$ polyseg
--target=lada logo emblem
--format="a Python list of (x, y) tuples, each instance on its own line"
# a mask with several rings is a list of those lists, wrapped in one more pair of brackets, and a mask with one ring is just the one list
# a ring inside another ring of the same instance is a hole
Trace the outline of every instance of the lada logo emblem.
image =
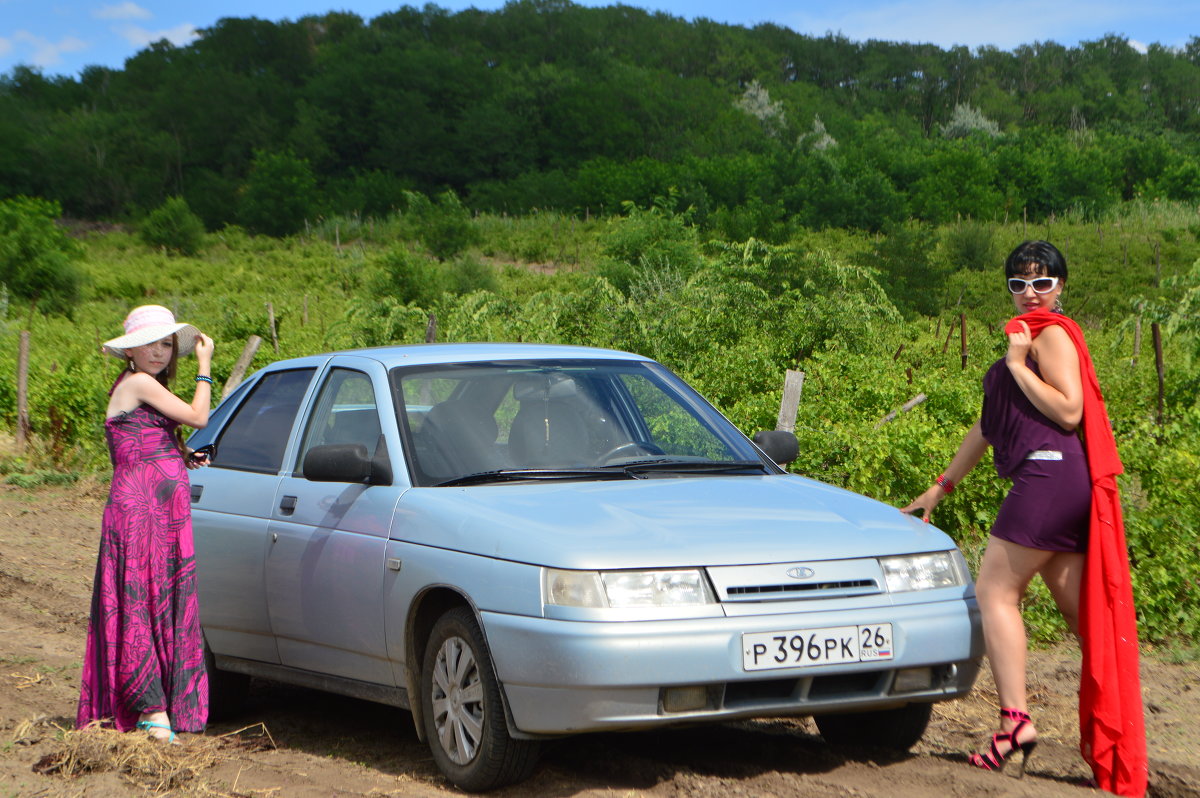
[(794, 579), (808, 579), (815, 575), (815, 571), (811, 568), (807, 567), (793, 567), (786, 570), (786, 575)]

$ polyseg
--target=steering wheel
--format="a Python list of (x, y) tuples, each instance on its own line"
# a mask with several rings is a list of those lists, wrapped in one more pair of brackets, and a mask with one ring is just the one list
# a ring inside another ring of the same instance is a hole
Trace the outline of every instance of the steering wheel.
[(598, 457), (596, 463), (605, 464), (619, 456), (629, 456), (639, 453), (655, 455), (661, 455), (665, 454), (663, 450), (655, 444), (647, 442), (628, 441), (617, 445)]

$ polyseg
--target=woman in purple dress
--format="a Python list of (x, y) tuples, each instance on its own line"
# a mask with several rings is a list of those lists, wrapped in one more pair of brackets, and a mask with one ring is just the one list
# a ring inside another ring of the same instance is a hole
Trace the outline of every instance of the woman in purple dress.
[[(207, 423), (210, 409), (212, 340), (190, 325), (177, 323), (168, 308), (153, 305), (134, 308), (124, 322), (125, 335), (104, 343), (102, 350), (127, 362), (111, 389), (104, 426), (114, 472), (104, 513), (76, 725), (81, 728), (95, 722), (124, 731), (139, 727), (158, 740), (174, 741), (175, 731), (202, 732), (207, 720), (208, 691), (198, 611), (187, 470), (207, 464), (206, 458), (185, 448), (175, 433), (180, 423), (202, 429)], [(195, 392), (190, 405), (166, 387), (174, 375), (178, 357), (195, 351), (198, 364)]]
[[(1078, 351), (1063, 326), (1050, 325), (1034, 339), (1026, 322), (1019, 321), (1020, 332), (1010, 333), (1008, 353), (990, 368), (983, 380), (984, 399), (981, 417), (968, 432), (953, 459), (931, 487), (902, 510), (909, 513), (923, 512), (927, 522), (934, 508), (979, 461), (991, 445), (998, 475), (1012, 479), (1012, 486), (999, 511), (975, 581), (986, 647), (1001, 707), (1001, 728), (986, 751), (971, 756), (972, 766), (1001, 771), (1013, 753), (1022, 751), (1020, 773), (1036, 744), (1037, 732), (1028, 713), (1026, 690), (1026, 635), (1019, 605), (1031, 580), (1040, 573), (1072, 632), (1078, 634), (1080, 594), (1088, 536), (1091, 490), (1086, 454), (1075, 431), (1083, 417), (1083, 390)], [(1054, 246), (1044, 241), (1026, 241), (1012, 252), (1005, 263), (1007, 283), (1018, 315), (1036, 311), (1061, 312), (1059, 298), (1067, 278), (1066, 260)]]

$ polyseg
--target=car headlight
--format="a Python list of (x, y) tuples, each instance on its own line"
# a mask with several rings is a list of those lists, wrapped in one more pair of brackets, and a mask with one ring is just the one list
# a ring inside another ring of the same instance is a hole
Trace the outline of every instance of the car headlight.
[(546, 604), (581, 607), (618, 608), (699, 605), (716, 603), (716, 599), (704, 574), (698, 569), (686, 569), (635, 571), (578, 571), (547, 568), (543, 570), (543, 585)]
[(894, 593), (961, 586), (970, 583), (969, 569), (961, 552), (956, 549), (950, 551), (880, 558), (880, 563), (889, 593)]

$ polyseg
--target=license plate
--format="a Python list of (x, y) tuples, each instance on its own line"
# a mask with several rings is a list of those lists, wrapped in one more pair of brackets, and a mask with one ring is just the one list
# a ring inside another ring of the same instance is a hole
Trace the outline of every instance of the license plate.
[(895, 657), (892, 642), (892, 624), (885, 623), (863, 625), (773, 632), (747, 633), (742, 635), (744, 670), (749, 671), (871, 661), (891, 660)]

